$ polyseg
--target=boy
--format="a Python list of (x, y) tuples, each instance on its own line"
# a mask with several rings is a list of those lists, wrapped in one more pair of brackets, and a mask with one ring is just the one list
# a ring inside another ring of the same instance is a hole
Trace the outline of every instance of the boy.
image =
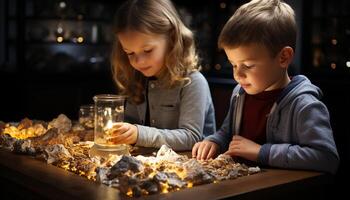
[(294, 12), (290, 6), (278, 0), (253, 0), (239, 8), (226, 24), (219, 37), (219, 47), (223, 49), (233, 66), (234, 79), (239, 83), (234, 89), (231, 99), (230, 108), (220, 130), (213, 135), (207, 137), (204, 141), (196, 143), (192, 150), (192, 155), (198, 159), (209, 159), (221, 152), (256, 162), (261, 165), (266, 165), (275, 167), (314, 170), (335, 173), (338, 167), (339, 159), (331, 129), (328, 110), (324, 104), (319, 100), (322, 95), (321, 90), (310, 82), (305, 76), (300, 75), (289, 78), (287, 69), (293, 59), (297, 32)]

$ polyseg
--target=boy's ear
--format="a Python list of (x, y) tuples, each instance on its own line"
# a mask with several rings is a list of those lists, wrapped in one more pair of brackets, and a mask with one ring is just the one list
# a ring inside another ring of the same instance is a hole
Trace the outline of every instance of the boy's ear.
[(285, 47), (280, 51), (279, 62), (281, 66), (281, 67), (285, 68), (289, 68), (288, 67), (292, 61), (294, 56), (294, 51), (292, 47), (287, 46)]

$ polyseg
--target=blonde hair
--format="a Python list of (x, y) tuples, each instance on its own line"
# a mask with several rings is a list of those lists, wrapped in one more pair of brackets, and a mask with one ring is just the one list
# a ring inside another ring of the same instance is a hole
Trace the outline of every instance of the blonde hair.
[(165, 59), (165, 67), (163, 67), (158, 78), (162, 82), (164, 87), (171, 88), (178, 84), (184, 84), (189, 81), (188, 74), (198, 70), (198, 59), (195, 47), (193, 33), (184, 25), (170, 0), (127, 0), (117, 11), (115, 18), (115, 22), (113, 27), (115, 36), (111, 58), (113, 78), (117, 85), (120, 92), (121, 93), (130, 97), (131, 101), (137, 104), (142, 103), (144, 99), (143, 91), (145, 90), (146, 77), (131, 66), (127, 56), (117, 38), (118, 33), (129, 31), (135, 31), (147, 34), (158, 34), (168, 36), (168, 47)]
[(255, 43), (265, 46), (270, 52), (273, 57), (285, 46), (291, 46), (295, 51), (297, 32), (294, 10), (287, 4), (279, 0), (253, 0), (241, 6), (228, 21), (223, 28), (219, 37), (218, 44), (220, 48), (233, 48), (244, 45)]

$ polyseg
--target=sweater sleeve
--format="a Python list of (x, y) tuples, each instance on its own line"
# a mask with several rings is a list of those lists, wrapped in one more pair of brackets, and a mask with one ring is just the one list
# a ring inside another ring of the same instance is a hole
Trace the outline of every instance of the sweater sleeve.
[(262, 163), (267, 163), (271, 166), (287, 168), (291, 168), (313, 170), (335, 173), (339, 163), (339, 157), (337, 152), (329, 119), (329, 114), (325, 105), (319, 101), (314, 101), (304, 105), (302, 105), (300, 110), (296, 112), (294, 118), (296, 122), (295, 130), (297, 141), (293, 143), (269, 144), (263, 146), (260, 151), (258, 160)]
[(175, 150), (191, 150), (195, 143), (203, 139), (203, 131), (205, 126), (212, 128), (207, 128), (208, 134), (213, 134), (215, 131), (215, 114), (213, 108), (212, 101), (208, 84), (205, 78), (199, 72), (192, 77), (191, 83), (183, 87), (180, 96), (181, 99), (179, 107), (180, 111), (177, 128), (173, 129), (163, 129), (152, 127), (137, 125), (138, 131), (139, 133), (136, 145), (147, 147), (155, 147), (157, 148), (164, 144), (169, 146)]
[(233, 134), (232, 125), (233, 110), (234, 110), (236, 99), (237, 99), (236, 96), (237, 95), (239, 91), (239, 87), (235, 87), (235, 88), (232, 93), (230, 102), (230, 106), (227, 114), (220, 129), (214, 134), (207, 137), (205, 139), (213, 142), (219, 145), (220, 149), (220, 152), (223, 152), (227, 150), (228, 148), (228, 146), (232, 139)]

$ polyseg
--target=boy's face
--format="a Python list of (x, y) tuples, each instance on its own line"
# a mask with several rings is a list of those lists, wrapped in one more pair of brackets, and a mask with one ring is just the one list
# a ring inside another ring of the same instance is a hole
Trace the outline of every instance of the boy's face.
[(117, 35), (118, 39), (120, 42), (123, 49), (127, 55), (130, 63), (132, 67), (141, 72), (144, 76), (148, 77), (160, 75), (159, 74), (165, 62), (165, 57), (167, 46), (167, 40), (165, 36), (152, 34), (145, 34), (140, 32), (134, 31), (126, 31)]
[(286, 66), (280, 63), (280, 54), (278, 54), (274, 57), (272, 57), (270, 52), (265, 47), (258, 45), (252, 44), (250, 45), (246, 45), (240, 46), (236, 48), (224, 48), (226, 54), (229, 60), (233, 66), (233, 70), (234, 78), (244, 89), (248, 94), (257, 94), (264, 91), (268, 91), (276, 89), (281, 88), (281, 82), (283, 82), (286, 74)]

